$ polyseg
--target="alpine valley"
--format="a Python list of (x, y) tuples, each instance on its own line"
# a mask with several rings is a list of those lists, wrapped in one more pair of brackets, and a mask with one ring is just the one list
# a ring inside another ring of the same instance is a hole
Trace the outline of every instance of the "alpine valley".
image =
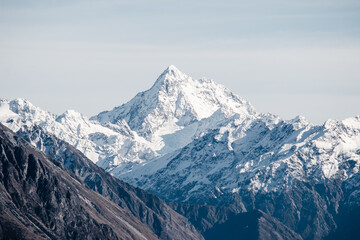
[[(144, 229), (145, 233), (137, 236), (166, 239), (256, 239), (360, 239), (360, 115), (340, 121), (328, 119), (323, 125), (314, 125), (301, 116), (286, 121), (270, 113), (260, 113), (247, 101), (210, 79), (194, 79), (178, 70), (175, 66), (169, 66), (159, 77), (149, 90), (139, 93), (127, 103), (89, 118), (73, 110), (69, 110), (61, 115), (52, 114), (35, 106), (25, 99), (0, 100), (0, 122), (51, 158), (56, 160), (92, 189), (124, 209), (139, 229)], [(106, 230), (107, 236), (117, 235), (116, 231)], [(133, 187), (121, 181), (129, 182)]]

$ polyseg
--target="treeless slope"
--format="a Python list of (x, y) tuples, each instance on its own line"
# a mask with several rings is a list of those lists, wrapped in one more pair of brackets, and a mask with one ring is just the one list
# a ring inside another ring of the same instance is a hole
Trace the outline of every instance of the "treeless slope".
[(11, 239), (159, 239), (145, 224), (143, 224), (129, 212), (90, 189), (60, 163), (50, 158), (34, 148), (24, 140), (0, 124), (0, 230), (0, 238)]
[(60, 162), (86, 184), (90, 188), (118, 205), (122, 208), (127, 210), (143, 223), (147, 225), (160, 239), (203, 239), (202, 235), (194, 227), (185, 217), (179, 214), (170, 207), (162, 200), (156, 196), (145, 191), (139, 188), (134, 187), (112, 176), (96, 165), (87, 158), (78, 150), (66, 142), (57, 138), (53, 135), (46, 132), (38, 126), (30, 128), (25, 128), (19, 131), (18, 134), (53, 158)]

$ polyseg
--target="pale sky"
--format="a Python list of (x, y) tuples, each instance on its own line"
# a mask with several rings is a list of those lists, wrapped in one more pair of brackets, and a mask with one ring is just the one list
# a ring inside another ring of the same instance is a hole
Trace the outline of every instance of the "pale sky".
[(212, 0), (192, 1), (98, 0), (32, 1), (0, 0), (0, 98), (12, 99), (21, 97), (29, 100), (36, 105), (59, 115), (67, 109), (74, 109), (90, 117), (102, 111), (111, 109), (128, 101), (137, 93), (148, 89), (167, 66), (172, 64), (194, 78), (206, 77), (224, 85), (240, 96), (250, 101), (259, 112), (270, 112), (287, 119), (303, 114), (312, 123), (321, 124), (328, 118), (342, 119), (360, 114), (360, 1), (340, 0), (218, 1)]

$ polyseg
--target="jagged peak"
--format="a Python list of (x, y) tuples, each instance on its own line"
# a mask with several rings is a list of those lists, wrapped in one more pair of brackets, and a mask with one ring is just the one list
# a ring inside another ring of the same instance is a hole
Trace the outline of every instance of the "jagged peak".
[[(163, 122), (167, 122), (172, 115), (182, 123), (185, 117), (189, 122), (209, 117), (216, 111), (220, 109), (229, 113), (238, 113), (243, 116), (256, 114), (255, 110), (250, 103), (233, 93), (223, 85), (217, 83), (213, 80), (208, 78), (194, 79), (183, 73), (173, 65), (169, 65), (158, 78), (154, 84), (150, 89), (138, 94), (128, 102), (110, 111), (103, 112), (89, 119), (92, 120), (97, 120), (101, 122), (109, 121), (114, 123), (121, 119), (126, 119), (133, 130), (134, 129), (142, 128), (150, 124), (146, 118), (152, 114), (156, 114), (158, 120), (160, 116), (164, 111)], [(135, 122), (132, 116), (136, 116), (137, 121)], [(156, 126), (163, 123), (154, 123)], [(160, 112), (155, 109), (162, 109)]]
[(332, 119), (331, 118), (326, 120), (322, 126), (325, 129), (333, 129), (337, 127), (338, 126), (344, 126), (352, 128), (360, 128), (360, 115), (355, 115), (357, 116), (347, 118), (342, 120), (338, 120)]
[(4, 98), (0, 98), (0, 103), (6, 103), (11, 102), (9, 100)]
[(83, 115), (75, 110), (71, 109), (66, 110), (62, 115), (61, 115), (58, 117), (62, 116), (67, 117), (71, 116), (78, 117), (83, 117)]
[(17, 98), (11, 101), (10, 102), (10, 103), (17, 104), (21, 106), (27, 105), (32, 106), (34, 106), (30, 101), (24, 98)]
[(12, 111), (18, 114), (33, 113), (39, 113), (43, 114), (54, 115), (47, 111), (40, 108), (31, 103), (30, 101), (24, 98), (17, 98), (9, 102), (8, 103), (10, 107), (11, 111)]
[(335, 127), (337, 123), (337, 121), (333, 119), (329, 119), (325, 121), (323, 125), (323, 128), (327, 129), (331, 129)]
[(343, 121), (342, 119), (342, 123), (346, 126), (354, 129), (360, 129), (360, 115), (357, 115), (357, 116), (344, 119)]
[(177, 75), (182, 75), (185, 74), (181, 72), (177, 67), (173, 65), (169, 65), (164, 71), (163, 73), (176, 76)]
[(79, 119), (85, 120), (86, 118), (85, 116), (78, 112), (74, 110), (70, 109), (68, 110), (66, 110), (63, 114), (59, 115), (56, 119), (56, 121), (60, 122), (64, 119), (66, 119), (81, 120)]
[(305, 117), (301, 115), (297, 115), (296, 117), (288, 121), (288, 122), (294, 126), (296, 130), (298, 130), (307, 126), (310, 124), (311, 124)]
[(156, 87), (158, 88), (166, 82), (178, 82), (183, 81), (190, 78), (188, 75), (182, 72), (176, 67), (173, 65), (171, 65), (167, 67), (158, 78), (154, 84), (152, 88)]
[[(24, 121), (28, 121), (28, 123), (38, 124), (42, 122), (48, 122), (53, 120), (57, 116), (49, 112), (38, 107), (33, 104), (28, 100), (23, 98), (17, 98), (10, 101), (6, 100), (0, 101), (0, 114), (3, 115), (1, 121), (7, 121), (11, 119), (13, 120), (18, 118)], [(13, 130), (17, 129), (17, 127), (14, 127)]]

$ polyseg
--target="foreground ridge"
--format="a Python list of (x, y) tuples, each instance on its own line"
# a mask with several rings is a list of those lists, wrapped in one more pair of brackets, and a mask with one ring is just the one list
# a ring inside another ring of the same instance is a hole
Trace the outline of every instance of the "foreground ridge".
[(0, 213), (1, 223), (1, 237), (5, 239), (81, 239), (90, 237), (92, 239), (158, 239), (152, 231), (129, 213), (115, 204), (90, 190), (73, 175), (65, 169), (63, 165), (49, 158), (32, 147), (24, 140), (0, 124), (0, 145), (1, 149), (0, 164), (1, 171), (0, 184), (1, 209)]

